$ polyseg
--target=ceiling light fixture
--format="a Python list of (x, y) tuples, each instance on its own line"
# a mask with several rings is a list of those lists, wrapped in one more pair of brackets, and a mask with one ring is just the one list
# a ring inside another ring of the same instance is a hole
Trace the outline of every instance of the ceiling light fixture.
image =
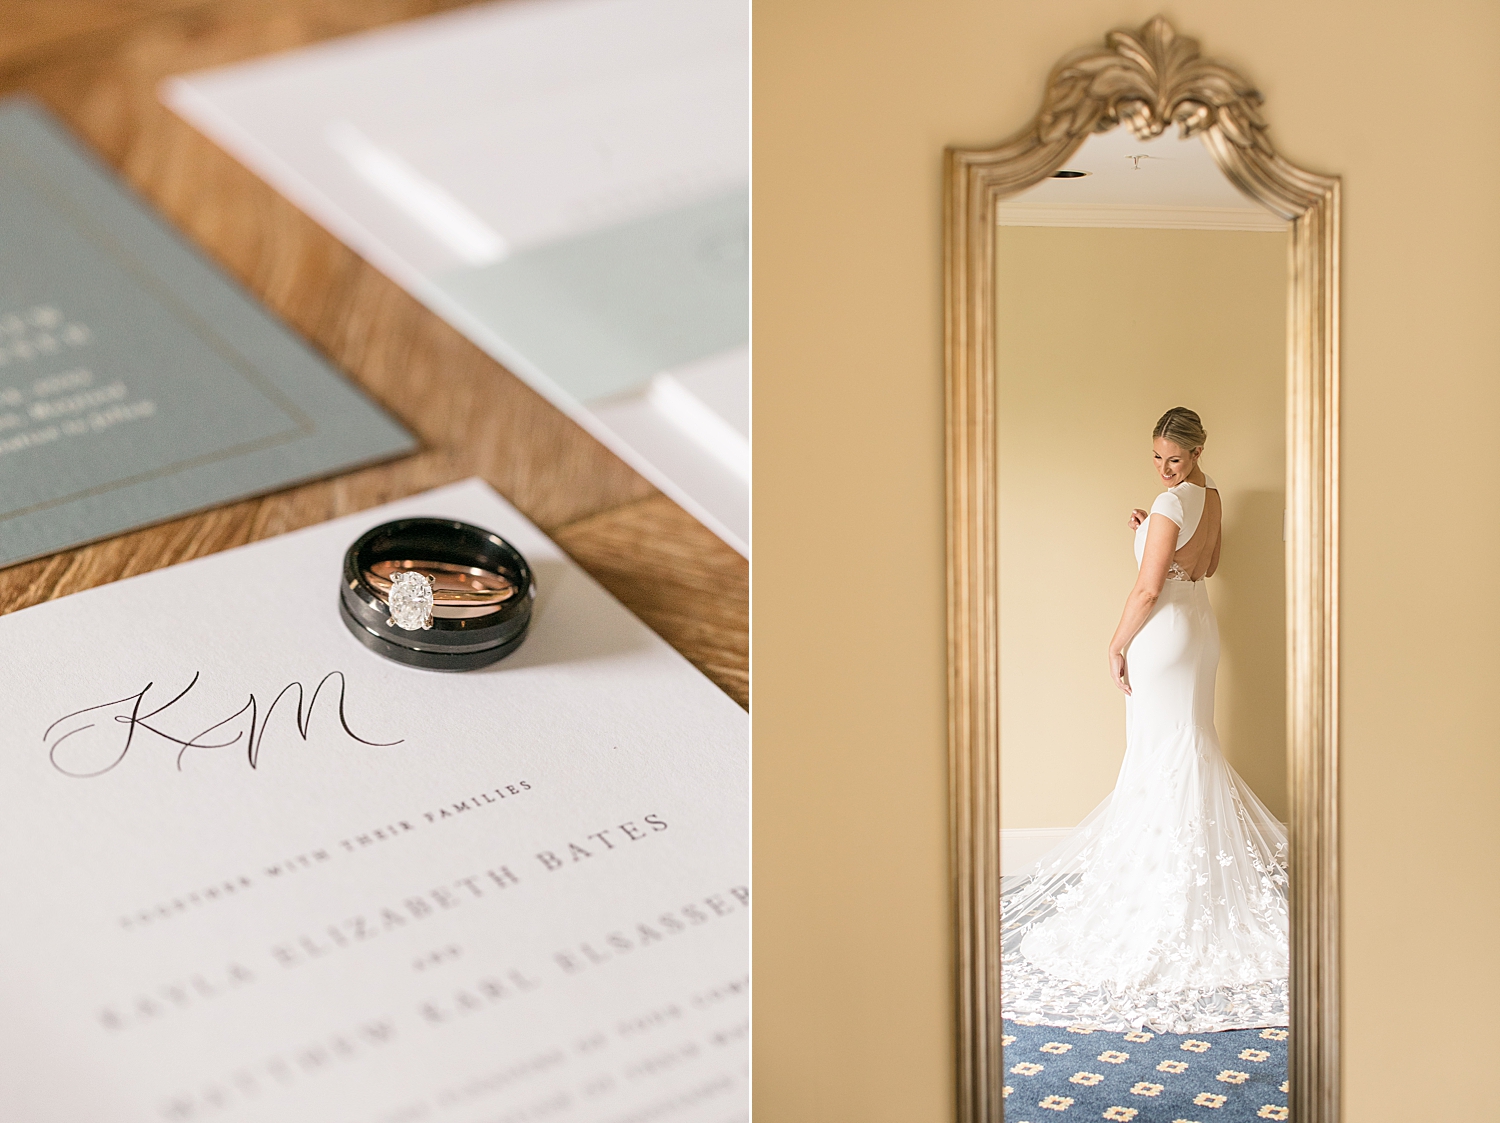
[(1067, 179), (1072, 179), (1081, 178), (1092, 174), (1086, 171), (1072, 170), (1060, 170), (1053, 173), (1050, 178)]

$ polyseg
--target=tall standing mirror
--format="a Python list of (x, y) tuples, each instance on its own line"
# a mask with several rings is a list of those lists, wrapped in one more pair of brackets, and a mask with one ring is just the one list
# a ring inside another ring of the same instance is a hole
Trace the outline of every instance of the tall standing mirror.
[(1273, 151), (1254, 88), (1159, 19), (1063, 60), (1052, 73), (1041, 112), (1023, 132), (991, 149), (951, 149), (947, 168), (951, 696), (962, 1113), (966, 1120), (1027, 1120), (1069, 1110), (1118, 1121), (1221, 1117), (1332, 1121), (1337, 1115), (1336, 868), (1337, 180), (1297, 170)]

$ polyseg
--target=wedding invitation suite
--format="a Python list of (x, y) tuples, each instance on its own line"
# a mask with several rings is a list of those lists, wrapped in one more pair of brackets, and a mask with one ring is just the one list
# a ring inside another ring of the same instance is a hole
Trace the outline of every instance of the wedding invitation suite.
[[(482, 483), (469, 481), (308, 529), (64, 598), (0, 618), (0, 910), (0, 1119), (31, 1123), (253, 1121), (284, 1123), (723, 1123), (747, 1117), (748, 922), (747, 715)], [(501, 533), (531, 561), (538, 592), (529, 637), (513, 656), (484, 669), (455, 675), (400, 666), (363, 648), (339, 620), (337, 587), (345, 548), (375, 524), (418, 514), (455, 518)]]
[(0, 398), (0, 565), (21, 561), (187, 513), (408, 452), (416, 443), (400, 427), (184, 241), (87, 154), (36, 104), (17, 98), (0, 106)]
[(738, 0), (506, 0), (479, 4), (167, 80), (161, 94), (169, 106), (530, 385), (741, 553), (749, 552), (749, 9)]

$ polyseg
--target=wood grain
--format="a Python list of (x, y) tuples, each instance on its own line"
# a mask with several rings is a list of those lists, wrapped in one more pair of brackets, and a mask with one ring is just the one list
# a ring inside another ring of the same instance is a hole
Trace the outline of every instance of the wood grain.
[(3, 0), (0, 4), (0, 94), (27, 93), (46, 104), (178, 229), (418, 436), (422, 450), (408, 458), (215, 509), (0, 571), (0, 613), (361, 510), (447, 482), (478, 475), (513, 502), (608, 589), (737, 701), (748, 706), (748, 563), (543, 399), (160, 104), (156, 86), (169, 75), (227, 63), (462, 5), (434, 0), (131, 0)]

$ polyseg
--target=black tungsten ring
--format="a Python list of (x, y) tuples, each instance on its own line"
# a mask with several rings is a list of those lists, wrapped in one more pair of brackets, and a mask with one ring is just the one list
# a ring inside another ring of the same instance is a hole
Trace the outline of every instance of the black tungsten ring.
[(404, 664), (435, 670), (463, 671), (489, 665), (516, 650), (527, 635), (535, 593), (534, 579), (528, 563), (512, 545), (491, 531), (451, 519), (409, 518), (381, 524), (362, 535), (345, 553), (340, 594), (340, 616), (353, 635), (374, 652)]

